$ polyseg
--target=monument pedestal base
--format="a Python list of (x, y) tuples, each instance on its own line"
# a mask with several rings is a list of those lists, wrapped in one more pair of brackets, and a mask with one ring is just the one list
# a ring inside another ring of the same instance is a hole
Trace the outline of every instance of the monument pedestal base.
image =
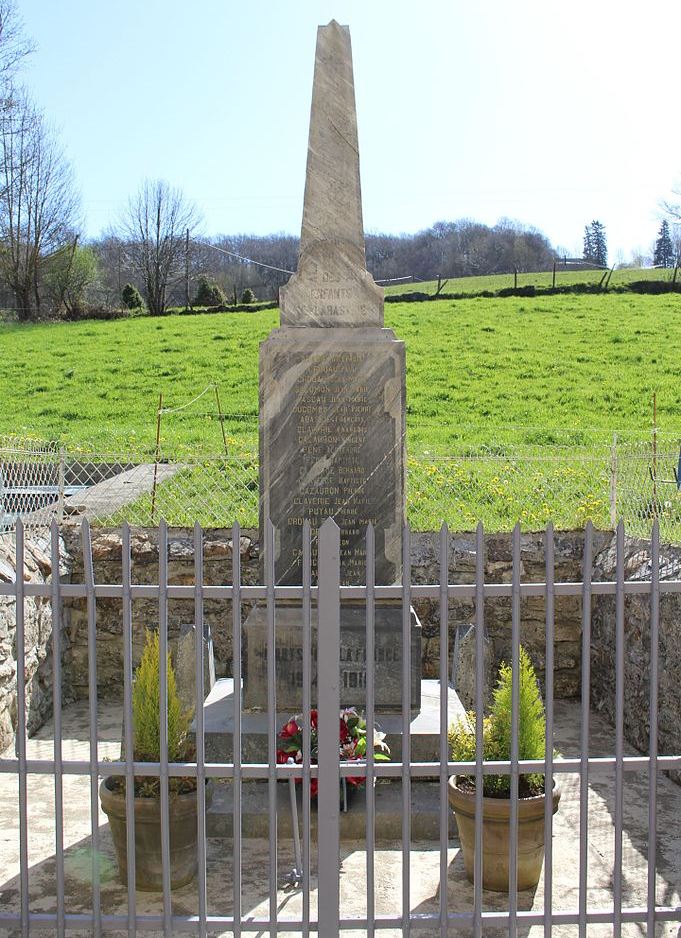
[[(206, 762), (233, 762), (234, 680), (227, 678), (217, 681), (204, 706)], [(421, 710), (413, 714), (410, 725), (411, 757), (413, 762), (439, 760), (440, 704), (440, 685), (438, 680), (422, 680), (421, 684)], [(436, 782), (414, 779), (412, 783), (412, 837), (437, 838), (439, 829), (439, 788)], [(401, 782), (380, 779), (376, 783), (376, 830), (377, 842), (399, 838), (401, 834)], [(244, 836), (254, 837), (267, 836), (267, 782), (243, 781), (242, 828)], [(267, 712), (244, 711), (242, 715), (242, 763), (267, 763)], [(233, 821), (231, 783), (217, 784), (213, 804), (208, 815), (208, 836), (231, 836)], [(365, 814), (364, 807), (366, 794), (362, 791), (354, 793), (348, 814), (341, 814), (341, 837), (346, 840), (361, 839), (364, 835)], [(382, 713), (376, 712), (376, 721), (387, 735), (392, 760), (400, 761), (402, 750), (402, 716), (396, 712)], [(280, 808), (278, 813), (281, 836), (291, 836), (291, 818), (288, 785), (280, 784)], [(464, 713), (455, 691), (449, 686), (447, 726)], [(292, 713), (287, 710), (277, 712), (276, 725), (281, 727)]]
[[(402, 711), (402, 608), (400, 602), (384, 602), (375, 604), (375, 712)], [(303, 665), (302, 610), (299, 603), (276, 603), (276, 707), (288, 717), (302, 710)], [(363, 604), (342, 603), (341, 610), (340, 678), (340, 702), (342, 707), (364, 708), (366, 704), (366, 610)], [(244, 710), (267, 708), (267, 609), (258, 604), (250, 612), (244, 624), (245, 655), (244, 662)], [(412, 607), (410, 611), (411, 659), (411, 710), (418, 711), (421, 706), (421, 625)], [(311, 612), (312, 638), (312, 705), (316, 707), (316, 638), (318, 621), (317, 608), (313, 605)]]

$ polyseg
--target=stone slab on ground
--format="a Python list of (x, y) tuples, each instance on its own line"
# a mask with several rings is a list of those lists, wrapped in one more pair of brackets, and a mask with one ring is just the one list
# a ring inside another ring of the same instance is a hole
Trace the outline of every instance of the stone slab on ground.
[[(234, 683), (232, 678), (225, 678), (217, 681), (204, 706), (206, 761), (229, 761), (232, 757), (232, 739), (234, 723)], [(421, 710), (411, 714), (411, 741), (413, 761), (436, 761), (439, 756), (440, 683), (436, 680), (429, 679), (421, 681)], [(267, 761), (267, 728), (268, 720), (266, 711), (242, 713), (242, 761), (259, 763)], [(376, 722), (387, 735), (386, 739), (390, 747), (393, 760), (400, 760), (401, 754), (402, 715), (398, 713), (381, 713), (376, 711)], [(450, 724), (463, 711), (454, 690), (450, 688), (448, 703)], [(282, 727), (293, 714), (289, 710), (278, 712), (276, 716), (276, 727)]]
[(169, 479), (183, 467), (176, 464), (140, 464), (113, 477), (93, 485), (74, 495), (64, 499), (65, 512), (69, 515), (93, 519), (98, 519), (110, 516), (145, 494), (151, 494), (154, 482), (154, 472), (156, 467), (156, 484), (161, 484)]

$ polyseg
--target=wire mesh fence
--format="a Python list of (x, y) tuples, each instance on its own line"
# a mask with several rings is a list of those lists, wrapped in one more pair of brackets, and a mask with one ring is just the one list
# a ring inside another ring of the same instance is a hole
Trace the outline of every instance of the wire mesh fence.
[[(410, 454), (407, 461), (407, 517), (414, 530), (435, 530), (445, 521), (452, 530), (470, 531), (481, 521), (489, 531), (508, 531), (519, 521), (525, 530), (541, 530), (550, 520), (557, 529), (581, 528), (589, 519), (599, 528), (610, 528), (623, 519), (632, 535), (649, 536), (655, 518), (659, 519), (662, 537), (666, 543), (681, 543), (681, 492), (679, 486), (679, 443), (671, 437), (659, 434), (646, 438), (612, 439), (581, 446), (541, 445), (458, 446), (460, 452), (444, 456), (426, 452)], [(156, 525), (162, 517), (173, 526), (189, 526), (198, 521), (205, 527), (224, 527), (237, 519), (243, 527), (258, 527), (258, 453), (237, 447), (222, 453), (173, 454), (103, 453), (12, 437), (0, 437), (0, 530), (11, 530), (20, 515), (28, 526), (43, 527), (55, 517), (64, 522), (86, 518), (95, 525), (118, 526), (124, 521), (139, 526)]]

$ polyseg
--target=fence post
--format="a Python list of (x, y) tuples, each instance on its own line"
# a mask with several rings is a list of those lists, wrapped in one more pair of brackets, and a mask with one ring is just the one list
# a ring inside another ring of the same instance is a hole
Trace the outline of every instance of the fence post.
[(613, 440), (611, 448), (610, 465), (610, 521), (613, 528), (615, 528), (617, 523), (617, 433), (613, 434)]
[(318, 644), (317, 667), (318, 705), (318, 906), (319, 934), (329, 938), (336, 938), (339, 934), (339, 805), (340, 785), (339, 752), (340, 670), (340, 530), (332, 518), (328, 518), (319, 530), (318, 541)]
[(60, 524), (63, 520), (64, 514), (65, 482), (65, 464), (66, 452), (65, 447), (61, 446), (59, 452), (58, 477), (58, 497), (57, 514)]

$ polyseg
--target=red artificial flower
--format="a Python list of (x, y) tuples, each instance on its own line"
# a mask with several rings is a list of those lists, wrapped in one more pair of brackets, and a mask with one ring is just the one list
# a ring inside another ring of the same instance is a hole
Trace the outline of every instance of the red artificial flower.
[(296, 735), (300, 730), (300, 728), (295, 720), (296, 719), (291, 719), (284, 726), (279, 734), (281, 738), (290, 738)]
[(316, 709), (312, 709), (310, 712), (310, 722), (312, 730), (316, 730), (318, 725), (318, 714)]
[(347, 724), (344, 718), (341, 717), (340, 720), (339, 737), (341, 745), (347, 742), (350, 738)]

